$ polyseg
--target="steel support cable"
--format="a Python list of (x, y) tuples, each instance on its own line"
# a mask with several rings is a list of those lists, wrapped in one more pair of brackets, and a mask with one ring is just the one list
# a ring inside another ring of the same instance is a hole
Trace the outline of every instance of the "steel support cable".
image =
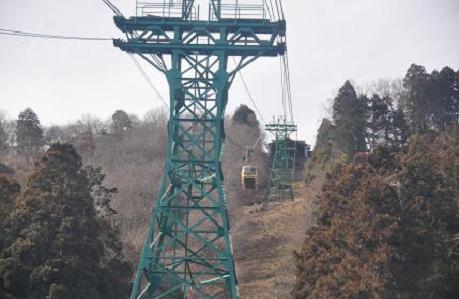
[[(232, 144), (242, 149), (244, 149), (247, 147), (242, 145), (241, 145), (234, 141), (229, 135), (230, 134), (225, 134), (226, 139)], [(260, 133), (258, 139), (256, 141), (253, 146), (251, 146), (254, 151), (258, 146), (260, 142), (261, 141), (263, 136), (260, 131)]]
[(18, 30), (0, 28), (0, 35), (17, 36), (23, 37), (40, 38), (50, 39), (73, 40), (96, 41), (111, 41), (112, 39), (113, 38), (91, 37), (74, 36), (58, 35), (47, 34), (39, 33), (35, 33)]
[(117, 7), (112, 3), (108, 0), (102, 0), (112, 11), (112, 12), (118, 16), (124, 17), (123, 15)]
[(226, 139), (232, 144), (238, 147), (243, 149), (245, 147), (237, 143), (227, 134), (225, 134)]
[(284, 61), (284, 67), (285, 71), (284, 71), (286, 79), (286, 83), (287, 101), (290, 114), (290, 115), (292, 122), (294, 121), (293, 116), (293, 112), (292, 97), (291, 90), (290, 71), (288, 57), (288, 56), (287, 52), (283, 59)]
[[(288, 59), (288, 53), (287, 51), (281, 59), (281, 76), (284, 76), (281, 80), (283, 87), (283, 96), (285, 96), (283, 105), (288, 105), (288, 109), (290, 114), (291, 121), (294, 121), (293, 115), (292, 98), (291, 92), (290, 71)], [(285, 17), (283, 7), (282, 0), (275, 0), (276, 7), (279, 15), (280, 15), (280, 19), (285, 20)], [(282, 107), (284, 108), (284, 114), (286, 117), (286, 108)]]
[(283, 20), (285, 20), (285, 17), (283, 7), (282, 0), (279, 0), (279, 5), (281, 13), (282, 19)]
[(167, 105), (167, 103), (161, 95), (156, 87), (146, 72), (142, 67), (141, 65), (134, 56), (133, 54), (129, 54), (129, 55), (137, 67), (139, 71), (143, 77), (149, 85), (152, 88), (159, 99), (163, 104), (166, 108), (168, 111), (169, 109), (169, 105)]
[[(240, 70), (238, 73), (239, 76), (242, 82), (249, 99), (253, 105), (257, 113), (264, 125), (266, 125), (266, 123), (259, 110), (255, 102), (244, 78), (242, 71)], [(236, 61), (233, 57), (233, 63), (237, 65)]]
[(280, 79), (281, 77), (281, 96), (282, 110), (284, 118), (288, 117), (287, 116), (286, 105), (286, 89), (285, 84), (286, 84), (284, 72), (284, 69), (282, 61), (282, 57), (279, 57)]
[(278, 2), (278, 0), (274, 0), (276, 6), (276, 10), (278, 18), (278, 20), (281, 20), (281, 16), (279, 7)]
[(294, 116), (293, 105), (291, 85), (290, 73), (289, 58), (287, 54), (286, 57), (287, 71), (288, 79), (288, 83), (289, 101), (291, 117), (292, 121), (294, 121)]
[(290, 111), (290, 107), (289, 103), (290, 99), (289, 89), (288, 72), (287, 68), (285, 66), (285, 55), (282, 60), (283, 60), (284, 68), (284, 78), (285, 84), (284, 82), (285, 92), (285, 108), (287, 118), (288, 120), (288, 114)]
[(261, 114), (261, 113), (256, 104), (253, 98), (245, 80), (242, 73), (240, 72), (239, 71), (239, 75), (241, 79), (241, 81), (242, 81), (247, 94), (249, 98), (249, 99), (254, 106), (255, 109), (262, 122), (266, 125), (266, 123), (264, 119)]
[(274, 6), (272, 2), (272, 0), (269, 0), (269, 4), (267, 1), (268, 7), (271, 11), (272, 15), (272, 21), (276, 21), (274, 10)]
[[(288, 51), (287, 50), (284, 56), (285, 70), (287, 83), (288, 101), (288, 102), (290, 113), (291, 120), (293, 123), (294, 119), (293, 109), (292, 96), (291, 84), (290, 73), (290, 68)], [(285, 18), (282, 0), (279, 0), (279, 5), (283, 21)], [(287, 40), (287, 33), (285, 36), (285, 43)]]
[[(261, 114), (255, 102), (252, 97), (250, 92), (244, 79), (241, 73), (239, 73), (240, 76), (244, 86), (249, 98), (254, 106), (255, 109), (258, 115), (265, 126), (266, 126), (266, 123)], [(252, 147), (255, 149), (258, 145), (262, 137), (261, 131), (258, 139), (257, 139), (255, 143)], [(232, 143), (243, 148), (243, 146), (237, 144), (229, 138), (228, 138)]]
[(272, 16), (269, 6), (269, 2), (268, 4), (267, 0), (263, 0), (264, 6), (264, 8), (265, 6), (268, 13), (267, 14), (269, 18), (269, 20), (272, 20)]
[[(225, 134), (226, 139), (227, 139), (234, 145), (243, 149), (246, 147), (244, 146), (239, 144), (232, 139), (229, 134)], [(262, 138), (262, 134), (260, 133), (258, 138), (252, 147), (254, 149), (256, 149)]]

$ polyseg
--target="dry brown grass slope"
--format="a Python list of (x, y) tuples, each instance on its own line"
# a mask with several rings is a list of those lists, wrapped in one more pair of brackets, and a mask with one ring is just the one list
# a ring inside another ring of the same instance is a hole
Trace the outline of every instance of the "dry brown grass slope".
[(241, 215), (237, 215), (238, 222), (233, 222), (233, 241), (235, 249), (235, 257), (236, 269), (239, 282), (241, 298), (291, 298), (291, 292), (295, 279), (295, 264), (293, 256), (293, 252), (301, 247), (304, 237), (306, 228), (311, 225), (315, 208), (316, 197), (320, 189), (320, 182), (313, 182), (307, 188), (303, 182), (297, 182), (295, 186), (295, 200), (284, 202), (263, 212), (258, 211), (259, 206), (245, 206), (240, 210)]

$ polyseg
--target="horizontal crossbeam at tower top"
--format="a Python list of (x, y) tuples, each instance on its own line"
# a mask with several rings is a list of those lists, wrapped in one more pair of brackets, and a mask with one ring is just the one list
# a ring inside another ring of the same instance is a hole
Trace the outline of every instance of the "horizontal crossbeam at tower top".
[[(174, 298), (239, 298), (239, 294), (235, 272), (226, 197), (221, 166), (221, 150), (225, 139), (224, 118), (229, 89), (237, 71), (260, 57), (274, 57), (285, 53), (285, 36), (286, 24), (284, 20), (272, 20), (263, 12), (254, 16), (253, 12), (245, 13), (239, 4), (231, 6), (220, 0), (209, 0), (208, 17), (204, 21), (193, 0), (181, 1), (137, 2), (137, 16), (128, 18), (119, 15), (114, 17), (115, 24), (126, 36), (126, 40), (114, 40), (114, 45), (129, 53), (138, 55), (165, 74), (169, 85), (170, 101), (168, 132), (167, 159), (164, 174), (133, 284), (131, 299)], [(234, 66), (230, 66), (229, 55), (234, 58)], [(231, 13), (230, 8), (237, 10)]]
[[(157, 54), (162, 55), (166, 54), (170, 55), (175, 49), (198, 55), (211, 55), (217, 51), (225, 51), (226, 56), (276, 56), (284, 54), (286, 45), (284, 40), (286, 27), (285, 20), (280, 20), (273, 22), (265, 18), (266, 14), (262, 14), (263, 18), (221, 18), (219, 13), (213, 11), (223, 4), (218, 5), (218, 1), (211, 1), (208, 20), (194, 20), (190, 16), (191, 12), (185, 8), (194, 2), (184, 0), (180, 17), (168, 17), (167, 11), (168, 3), (164, 4), (163, 14), (156, 15), (150, 14), (133, 17), (127, 19), (122, 16), (114, 17), (115, 25), (128, 36), (128, 41), (115, 40), (114, 45), (125, 51), (133, 53)], [(236, 5), (233, 9), (240, 11), (240, 7)], [(241, 16), (237, 12), (234, 16)]]

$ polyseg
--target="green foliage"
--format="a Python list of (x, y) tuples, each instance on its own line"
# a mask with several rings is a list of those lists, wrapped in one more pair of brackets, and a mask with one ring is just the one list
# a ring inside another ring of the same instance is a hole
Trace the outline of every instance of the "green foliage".
[(105, 174), (102, 172), (102, 167), (96, 167), (89, 165), (83, 168), (86, 172), (89, 182), (89, 187), (91, 191), (94, 198), (94, 202), (96, 210), (100, 216), (110, 216), (118, 213), (111, 207), (112, 200), (114, 196), (118, 193), (118, 188), (108, 188), (102, 184), (105, 178)]
[[(6, 176), (0, 175), (0, 253), (4, 249), (10, 238), (8, 231), (8, 216), (11, 212), (13, 208), (20, 191), (20, 185), (14, 180)], [(1, 291), (1, 285), (0, 288)]]
[(407, 92), (407, 97), (405, 100), (405, 107), (409, 121), (410, 126), (413, 133), (425, 132), (426, 131), (429, 112), (428, 90), (427, 86), (428, 78), (428, 74), (423, 66), (412, 64), (408, 70), (403, 81), (403, 85)]
[(392, 144), (388, 144), (391, 145), (395, 148), (400, 148), (405, 144), (407, 140), (409, 135), (409, 131), (407, 123), (405, 114), (401, 108), (392, 111), (392, 122), (391, 126), (392, 134)]
[(5, 165), (1, 163), (0, 164), (0, 175), (6, 174), (7, 175), (11, 175), (15, 173), (14, 169), (11, 168), (6, 165)]
[(371, 144), (372, 148), (376, 147), (380, 144), (386, 144), (390, 143), (391, 125), (392, 120), (391, 116), (392, 106), (392, 100), (387, 97), (382, 98), (376, 94), (370, 98), (370, 124), (369, 124)]
[(36, 114), (31, 108), (28, 108), (19, 114), (18, 119), (16, 125), (16, 136), (17, 148), (19, 152), (26, 153), (36, 153), (41, 147), (44, 143), (43, 138), (43, 130), (41, 126), (40, 122)]
[(352, 84), (347, 80), (344, 85), (340, 88), (337, 96), (335, 97), (333, 105), (333, 119), (336, 129), (336, 133), (335, 135), (339, 149), (349, 155), (366, 150), (366, 132), (368, 113), (368, 99), (364, 96), (357, 97), (357, 95)]
[(8, 135), (6, 131), (2, 120), (0, 118), (0, 153), (5, 153), (8, 147)]
[(400, 226), (398, 243), (399, 261), (394, 272), (402, 292), (410, 294), (416, 294), (418, 298), (455, 298), (459, 291), (459, 253), (457, 235), (459, 231), (459, 191), (457, 187), (459, 179), (459, 132), (457, 127), (438, 136), (431, 135), (419, 136), (414, 136), (399, 159), (400, 163), (398, 175), (399, 180), (400, 220)]
[(438, 130), (443, 130), (454, 121), (453, 117), (454, 113), (459, 111), (459, 96), (458, 91), (459, 85), (459, 81), (456, 77), (454, 70), (448, 67), (444, 67), (440, 72), (434, 71), (431, 73), (429, 81), (429, 99), (434, 102), (430, 104), (431, 109), (430, 114), (431, 112), (432, 126)]
[(320, 213), (317, 226), (309, 230), (302, 249), (297, 255), (297, 279), (294, 293), (297, 298), (455, 298), (459, 291), (459, 242), (457, 237), (459, 230), (459, 192), (457, 185), (459, 178), (459, 140), (458, 127), (441, 134), (412, 137), (405, 149), (398, 153), (386, 147), (379, 147), (370, 154), (359, 154), (354, 157), (353, 163), (340, 165), (328, 178), (320, 198)]
[(127, 279), (130, 271), (128, 265), (121, 260), (121, 246), (115, 234), (106, 221), (97, 217), (90, 191), (91, 187), (86, 171), (81, 168), (81, 161), (73, 146), (67, 145), (53, 144), (36, 164), (34, 172), (31, 176), (11, 215), (10, 221), (11, 225), (10, 234), (14, 237), (0, 255), (0, 285), (6, 293), (18, 298), (125, 298), (127, 294)]
[(232, 118), (233, 121), (239, 124), (244, 124), (248, 125), (252, 127), (258, 127), (259, 123), (256, 116), (255, 111), (251, 109), (247, 106), (243, 104), (242, 103), (235, 111)]
[(388, 97), (381, 97), (375, 93), (370, 100), (370, 116), (368, 126), (369, 143), (370, 149), (374, 149), (381, 145), (390, 147), (399, 148), (405, 143), (408, 135), (408, 130), (404, 112), (400, 109), (394, 109), (392, 99)]
[(431, 74), (427, 73), (423, 66), (412, 64), (408, 70), (403, 82), (404, 87), (407, 95), (402, 102), (402, 108), (406, 111), (408, 123), (411, 129), (412, 133), (423, 133), (432, 130), (444, 130), (448, 125), (456, 123), (459, 111), (459, 79), (452, 69), (448, 67), (444, 67), (440, 72), (434, 70)]
[(112, 116), (112, 129), (115, 135), (120, 135), (126, 132), (131, 128), (133, 127), (133, 124), (128, 115), (125, 111), (121, 110), (117, 110)]

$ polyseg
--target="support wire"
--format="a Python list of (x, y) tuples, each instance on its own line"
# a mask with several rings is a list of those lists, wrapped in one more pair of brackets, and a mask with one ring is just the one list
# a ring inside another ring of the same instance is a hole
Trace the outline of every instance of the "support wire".
[(162, 96), (146, 72), (142, 67), (138, 60), (137, 60), (133, 54), (129, 54), (134, 63), (137, 67), (139, 71), (145, 80), (154, 91), (158, 98), (166, 108), (169, 112), (169, 106)]

